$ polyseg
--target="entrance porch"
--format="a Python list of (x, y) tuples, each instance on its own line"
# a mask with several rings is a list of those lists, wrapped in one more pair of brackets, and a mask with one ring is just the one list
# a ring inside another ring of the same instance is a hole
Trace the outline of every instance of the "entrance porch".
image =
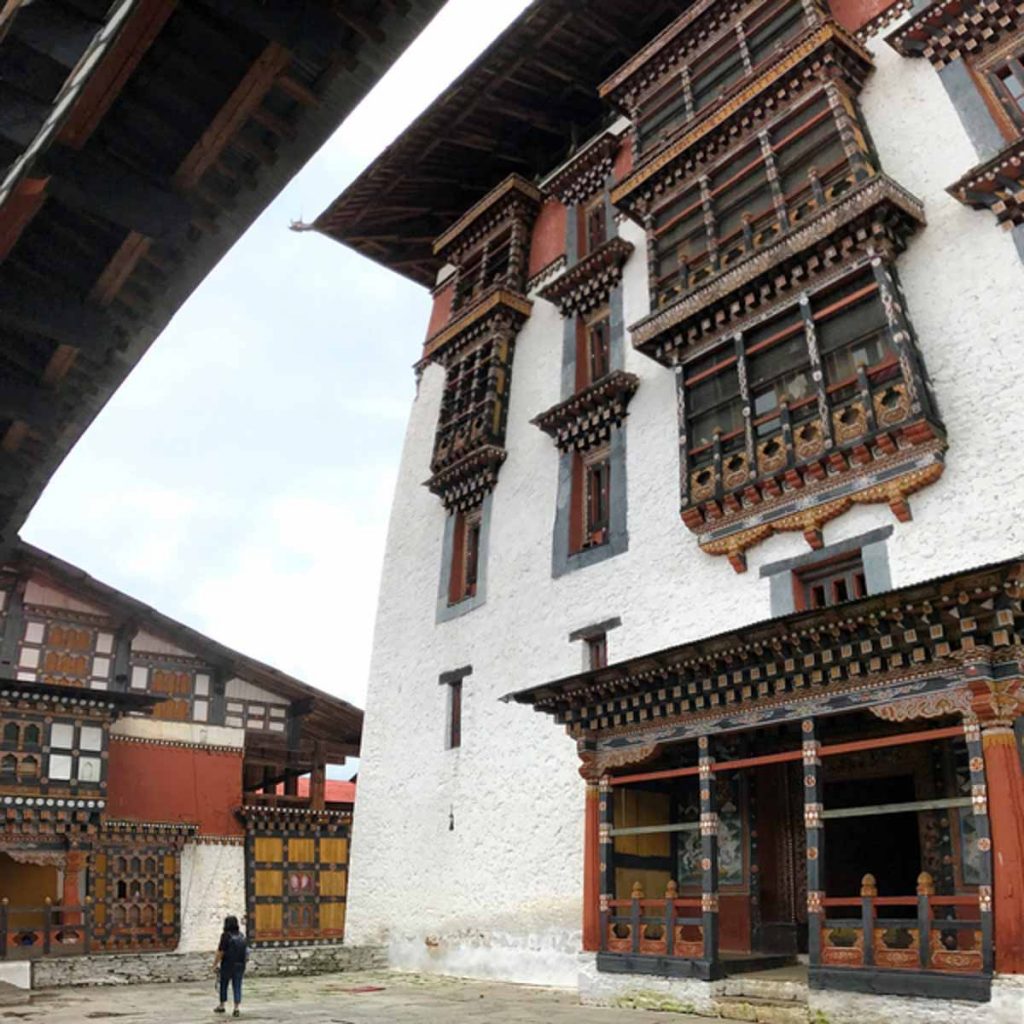
[(982, 1001), (990, 999), (992, 974), (1024, 974), (1024, 776), (1015, 731), (1024, 710), (1021, 565), (1013, 561), (821, 610), (802, 612), (732, 633), (668, 649), (511, 695), (553, 715), (576, 739), (587, 784), (583, 935), (599, 972), (707, 981), (800, 958), (807, 963), (810, 989)]

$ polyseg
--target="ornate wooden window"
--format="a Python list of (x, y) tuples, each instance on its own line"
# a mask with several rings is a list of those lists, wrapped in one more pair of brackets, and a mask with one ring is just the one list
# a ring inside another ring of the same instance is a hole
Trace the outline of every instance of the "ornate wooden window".
[(666, 43), (676, 59), (666, 63), (666, 73), (655, 77), (653, 86), (637, 89), (641, 94), (635, 101), (633, 117), (637, 130), (637, 152), (644, 155), (673, 137), (689, 122), (698, 117), (745, 79), (759, 71), (763, 64), (785, 48), (810, 27), (818, 23), (823, 12), (816, 5), (798, 0), (763, 0), (759, 3), (747, 3), (747, 13), (722, 25), (729, 17), (704, 6), (704, 25), (698, 20), (690, 25), (691, 32)]
[(105, 836), (103, 848), (92, 853), (89, 887), (94, 903), (92, 911), (93, 942), (110, 951), (125, 949), (149, 951), (175, 948), (178, 943), (180, 911), (180, 850), (173, 844), (164, 844), (148, 836), (134, 842), (119, 842)]
[(154, 707), (153, 717), (164, 720), (183, 721), (189, 720), (192, 716), (193, 677), (191, 672), (169, 668), (153, 668), (150, 674), (149, 689), (151, 693), (163, 695), (171, 698)]
[(452, 546), (452, 560), (450, 570), (448, 604), (453, 605), (476, 595), (480, 568), (482, 519), (482, 510), (477, 508), (467, 512), (456, 512)]
[(251, 831), (247, 838), (249, 869), (249, 938), (260, 945), (325, 940), (342, 940), (344, 929), (348, 866), (349, 825), (339, 818), (328, 829), (320, 826), (304, 831), (286, 827), (286, 822), (269, 822), (266, 828)]
[(1017, 130), (1024, 131), (1024, 48), (1018, 48), (1014, 54), (1000, 59), (986, 73), (993, 92)]
[(576, 390), (579, 391), (593, 384), (607, 375), (611, 370), (611, 330), (609, 309), (605, 306), (587, 316), (580, 316), (577, 322)]
[(225, 724), (230, 727), (261, 731), (285, 732), (288, 709), (283, 705), (278, 705), (260, 701), (228, 698), (225, 704)]
[(103, 755), (105, 736), (105, 730), (98, 725), (82, 725), (72, 722), (54, 722), (49, 729), (49, 753), (46, 766), (46, 773), (49, 781), (98, 786), (103, 780)]
[(603, 191), (584, 205), (578, 208), (578, 257), (582, 259), (596, 250), (608, 240), (607, 194)]
[(654, 243), (651, 266), (652, 301), (657, 307), (669, 304), (746, 255), (765, 246), (821, 208), (842, 196), (868, 169), (866, 150), (851, 149), (843, 134), (843, 107), (837, 107), (822, 90), (802, 105), (777, 120), (749, 144), (655, 206), (651, 214)]
[(810, 610), (828, 607), (851, 600), (867, 596), (867, 586), (863, 563), (860, 552), (849, 555), (845, 555), (794, 572), (794, 590), (797, 610)]
[(611, 515), (611, 461), (608, 447), (603, 447), (583, 454), (574, 454), (572, 490), (572, 507), (570, 519), (570, 552), (577, 552), (602, 545), (608, 541)]
[(52, 684), (107, 689), (110, 679), (114, 640), (113, 633), (86, 622), (71, 622), (44, 618), (45, 611), (37, 608), (29, 610), (19, 651), (18, 678), (33, 679)]

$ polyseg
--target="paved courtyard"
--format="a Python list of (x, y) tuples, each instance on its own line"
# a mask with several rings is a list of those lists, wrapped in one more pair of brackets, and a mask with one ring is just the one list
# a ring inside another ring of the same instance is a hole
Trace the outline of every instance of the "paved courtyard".
[[(653, 1024), (666, 1021), (665, 1015), (639, 1011), (585, 1008), (578, 1006), (572, 993), (524, 987), (395, 974), (347, 974), (307, 978), (253, 978), (247, 982), (242, 1016), (245, 1020), (316, 1024), (453, 1024), (485, 1021), (489, 1024)], [(80, 1024), (109, 1021), (113, 1024), (182, 1024), (226, 1019), (211, 1012), (216, 1002), (212, 973), (210, 983), (44, 991), (33, 994), (29, 1003), (0, 1007), (0, 1020), (6, 1024)], [(707, 1020), (673, 1015), (672, 1024)]]

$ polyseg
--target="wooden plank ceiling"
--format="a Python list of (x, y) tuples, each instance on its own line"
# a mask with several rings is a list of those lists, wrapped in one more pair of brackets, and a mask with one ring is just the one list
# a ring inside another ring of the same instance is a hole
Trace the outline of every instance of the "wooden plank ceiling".
[(598, 98), (597, 87), (602, 81), (690, 5), (688, 0), (538, 0), (350, 187), (312, 224), (313, 228), (421, 284), (432, 287), (439, 265), (430, 243), (474, 203), (513, 171), (529, 177), (546, 173), (596, 130), (608, 112)]
[(0, 0), (0, 550), (10, 543), (58, 464), (187, 296), (441, 7), (444, 0), (103, 0)]

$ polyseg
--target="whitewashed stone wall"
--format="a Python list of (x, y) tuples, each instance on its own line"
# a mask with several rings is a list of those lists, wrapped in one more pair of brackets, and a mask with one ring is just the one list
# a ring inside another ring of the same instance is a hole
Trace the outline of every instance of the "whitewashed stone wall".
[(222, 932), (224, 918), (232, 914), (244, 923), (246, 906), (244, 846), (206, 842), (188, 843), (182, 851), (181, 866), (181, 933), (178, 952), (185, 953), (216, 950)]
[[(528, 420), (559, 400), (562, 325), (555, 308), (539, 299), (516, 345), (507, 436), (508, 457), (494, 495), (485, 605), (464, 617), (434, 625), (445, 512), (425, 487), (443, 380), (440, 368), (428, 367), (411, 413), (390, 526), (376, 627), (353, 844), (347, 934), (349, 942), (386, 942), (397, 967), (570, 986), (577, 985), (584, 793), (572, 742), (546, 718), (497, 700), (503, 694), (579, 670), (581, 651), (567, 639), (571, 630), (618, 615), (623, 625), (609, 635), (610, 659), (621, 659), (770, 616), (768, 581), (758, 578), (760, 565), (808, 551), (800, 535), (779, 535), (751, 551), (749, 572), (737, 576), (725, 559), (705, 556), (679, 519), (674, 384), (670, 372), (627, 347), (626, 369), (642, 378), (628, 418), (629, 552), (553, 581), (550, 569), (558, 458), (555, 446)], [(988, 214), (969, 211), (943, 191), (978, 159), (937, 75), (927, 62), (901, 59), (880, 41), (872, 45), (878, 66), (863, 95), (863, 107), (886, 172), (925, 201), (929, 222), (897, 264), (951, 440), (946, 473), (939, 483), (911, 499), (915, 521), (897, 526), (887, 545), (894, 587), (1020, 553), (1024, 545), (1020, 503), (1024, 465), (1016, 455), (1024, 422), (1017, 371), (1024, 362), (1024, 272), (1011, 241)], [(444, 750), (446, 697), (438, 683), (440, 673), (468, 664), (474, 672), (464, 683), (463, 748)], [(643, 232), (627, 223), (621, 233), (638, 246), (625, 271), (625, 321), (632, 324), (648, 311)], [(827, 544), (894, 522), (886, 506), (856, 507), (824, 529)]]

